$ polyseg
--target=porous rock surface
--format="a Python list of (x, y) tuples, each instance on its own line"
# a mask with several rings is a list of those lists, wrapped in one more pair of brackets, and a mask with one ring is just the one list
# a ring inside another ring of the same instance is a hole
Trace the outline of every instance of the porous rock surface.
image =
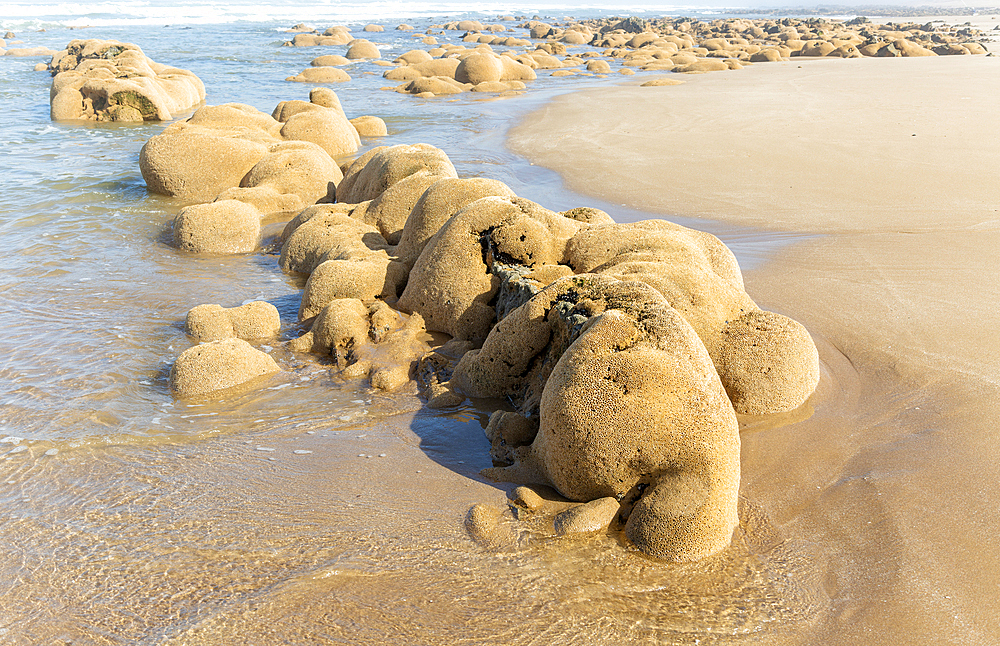
[(196, 341), (204, 342), (235, 338), (246, 340), (275, 338), (280, 331), (280, 317), (276, 306), (264, 301), (254, 301), (237, 307), (225, 308), (217, 304), (207, 304), (196, 306), (188, 312), (185, 322), (185, 332)]
[(183, 352), (175, 362), (170, 374), (170, 388), (175, 395), (182, 398), (199, 396), (242, 385), (264, 375), (280, 372), (281, 369), (269, 355), (255, 348), (242, 339), (231, 338), (197, 345)]
[(170, 120), (178, 113), (198, 105), (205, 97), (205, 86), (192, 72), (163, 65), (148, 58), (137, 45), (110, 40), (71, 40), (66, 49), (54, 54), (48, 68), (53, 77), (50, 93), (51, 116), (53, 120), (123, 121), (130, 122)]

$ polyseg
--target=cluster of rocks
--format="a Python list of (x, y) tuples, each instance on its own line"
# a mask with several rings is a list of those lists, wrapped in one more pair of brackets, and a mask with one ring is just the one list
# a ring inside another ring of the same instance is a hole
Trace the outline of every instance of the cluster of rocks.
[[(468, 397), (503, 398), (515, 404), (515, 410), (494, 413), (487, 430), (495, 467), (484, 473), (494, 479), (551, 486), (568, 500), (552, 530), (559, 533), (612, 529), (648, 555), (690, 561), (723, 550), (738, 523), (739, 447), (737, 413), (764, 414), (791, 410), (805, 403), (819, 380), (818, 354), (809, 334), (795, 320), (759, 309), (745, 292), (735, 257), (716, 237), (660, 220), (618, 225), (603, 211), (583, 207), (559, 213), (519, 197), (500, 181), (459, 177), (445, 152), (426, 144), (375, 147), (347, 166), (327, 196), (337, 202), (313, 204), (294, 214), (282, 233), (281, 269), (307, 276), (298, 317), (308, 331), (287, 343), (290, 350), (327, 356), (346, 376), (367, 377), (375, 388), (393, 389), (416, 378), (431, 407), (458, 405)], [(200, 394), (236, 385), (232, 366), (245, 371), (245, 382), (279, 368), (242, 339), (277, 330), (276, 315), (261, 304), (230, 310), (214, 305), (192, 309), (186, 327), (194, 339), (208, 341), (181, 354), (171, 380), (178, 395)], [(478, 505), (469, 516), (470, 533), (489, 544), (498, 534), (502, 510)], [(429, 331), (449, 334), (452, 340), (431, 350)], [(526, 516), (546, 507), (524, 503)]]
[(425, 96), (454, 94), (466, 91), (489, 92), (502, 92), (525, 90), (524, 81), (535, 80), (536, 74), (529, 61), (538, 67), (538, 63), (525, 54), (518, 58), (508, 55), (497, 55), (485, 44), (479, 48), (470, 50), (459, 46), (442, 48), (441, 58), (433, 58), (434, 51), (411, 50), (395, 60), (401, 66), (383, 73), (385, 79), (406, 82), (394, 89), (399, 92)]
[(71, 40), (66, 49), (54, 54), (47, 68), (53, 77), (50, 93), (51, 116), (52, 120), (80, 120), (136, 122), (150, 120), (171, 120), (175, 113), (187, 110), (201, 103), (205, 97), (204, 84), (192, 72), (157, 63), (146, 56), (137, 45), (110, 40)]
[(260, 223), (246, 228), (231, 226), (219, 229), (188, 228), (187, 223), (227, 210), (233, 213), (246, 212), (246, 207), (261, 214), (295, 212), (315, 202), (333, 202), (343, 172), (334, 160), (359, 150), (362, 133), (387, 130), (380, 118), (370, 116), (348, 119), (335, 93), (325, 87), (312, 90), (309, 101), (282, 101), (269, 116), (250, 106), (236, 103), (201, 107), (189, 119), (172, 124), (148, 141), (140, 152), (140, 169), (150, 191), (201, 203), (180, 212), (174, 240), (184, 249), (197, 252), (233, 253), (253, 251), (257, 247)]
[[(486, 25), (470, 20), (430, 26), (421, 41), (432, 48), (411, 50), (392, 61), (397, 67), (382, 74), (388, 80), (404, 82), (391, 90), (426, 97), (455, 94), (467, 91), (505, 93), (524, 91), (524, 82), (536, 79), (537, 70), (548, 70), (551, 76), (600, 75), (612, 73), (612, 63), (620, 74), (632, 75), (634, 70), (697, 73), (737, 69), (749, 64), (787, 60), (792, 57), (920, 56), (988, 53), (982, 44), (985, 34), (968, 26), (952, 27), (939, 22), (875, 25), (864, 19), (841, 21), (821, 19), (723, 19), (707, 22), (689, 18), (647, 20), (633, 17), (553, 23), (528, 20), (509, 28), (500, 24)], [(351, 77), (335, 66), (362, 59), (379, 59), (378, 48), (367, 40), (351, 38), (348, 27), (336, 26), (322, 32), (297, 33), (285, 46), (348, 45), (346, 56), (318, 57), (311, 68), (288, 80), (318, 83), (343, 82)], [(466, 31), (460, 40), (471, 45), (441, 44), (433, 36), (446, 30)], [(647, 85), (667, 85), (676, 83), (661, 79)], [(523, 38), (509, 33), (521, 28)]]
[[(743, 62), (764, 62), (782, 60), (795, 56), (819, 57), (916, 56), (987, 53), (979, 41), (985, 36), (981, 31), (963, 26), (948, 26), (942, 23), (875, 25), (862, 18), (846, 21), (790, 18), (765, 20), (723, 19), (707, 22), (687, 18), (649, 20), (631, 18), (623, 20), (595, 20), (552, 25), (531, 21), (520, 26), (531, 29), (531, 36), (569, 44), (586, 43), (605, 50), (604, 55), (616, 58), (642, 57), (651, 62), (683, 54), (699, 59), (710, 58), (732, 59)], [(680, 67), (695, 62), (686, 57), (674, 63)]]

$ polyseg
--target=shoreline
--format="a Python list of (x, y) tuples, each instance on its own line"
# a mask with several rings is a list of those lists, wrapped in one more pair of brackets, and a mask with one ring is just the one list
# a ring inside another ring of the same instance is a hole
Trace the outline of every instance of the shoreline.
[[(987, 501), (1000, 494), (987, 472), (996, 455), (988, 422), (998, 411), (994, 400), (1000, 377), (990, 359), (998, 348), (990, 333), (1000, 321), (993, 308), (998, 276), (998, 193), (991, 171), (1000, 161), (1000, 151), (985, 144), (998, 125), (981, 100), (1000, 91), (984, 70), (994, 68), (996, 59), (980, 57), (945, 67), (927, 59), (834, 61), (801, 60), (697, 77), (685, 85), (661, 88), (620, 87), (561, 97), (512, 128), (509, 146), (535, 163), (557, 171), (571, 189), (615, 202), (814, 237), (778, 249), (760, 267), (744, 272), (748, 292), (761, 305), (805, 323), (817, 339), (824, 371), (809, 419), (774, 424), (743, 420), (742, 494), (763, 507), (783, 535), (817, 544), (832, 611), (818, 629), (826, 643), (854, 643), (880, 633), (884, 643), (958, 643), (996, 633), (996, 608), (987, 591), (998, 583), (1000, 564), (990, 556), (1000, 518)], [(789, 633), (781, 643), (802, 643), (818, 636)], [(892, 92), (891, 100), (879, 100), (878, 91)], [(641, 113), (643, 123), (623, 116)]]

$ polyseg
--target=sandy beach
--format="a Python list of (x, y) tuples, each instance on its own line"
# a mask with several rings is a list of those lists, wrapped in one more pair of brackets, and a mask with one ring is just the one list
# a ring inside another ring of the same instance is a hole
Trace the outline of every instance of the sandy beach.
[(830, 610), (812, 630), (787, 634), (787, 643), (994, 643), (1000, 631), (995, 593), (1000, 582), (996, 464), (997, 369), (998, 287), (1000, 283), (1000, 192), (994, 174), (1000, 162), (997, 59), (978, 56), (961, 60), (919, 59), (796, 60), (689, 78), (684, 85), (658, 88), (624, 87), (564, 95), (511, 131), (510, 146), (538, 164), (557, 170), (574, 190), (638, 208), (804, 236), (746, 275), (748, 293), (760, 304), (801, 320), (818, 340), (824, 373), (808, 419), (742, 419), (742, 495), (764, 508), (784, 538), (811, 541)]

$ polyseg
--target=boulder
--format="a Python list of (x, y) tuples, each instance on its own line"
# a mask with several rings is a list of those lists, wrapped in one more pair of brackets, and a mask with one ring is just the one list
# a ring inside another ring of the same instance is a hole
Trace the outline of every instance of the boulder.
[(350, 298), (333, 299), (318, 314), (311, 328), (311, 352), (337, 357), (339, 363), (350, 361), (349, 356), (355, 347), (367, 341), (370, 325), (368, 308), (361, 300)]
[(319, 313), (327, 304), (336, 299), (349, 298), (369, 302), (379, 298), (394, 300), (402, 284), (406, 279), (405, 267), (383, 252), (372, 252), (335, 256), (328, 254), (328, 259), (320, 263), (310, 275), (305, 287), (299, 312), (299, 320), (305, 320)]
[(316, 105), (312, 108), (289, 116), (279, 132), (283, 138), (310, 142), (319, 145), (330, 157), (335, 158), (356, 152), (361, 144), (358, 132), (342, 112), (335, 109)]
[(173, 222), (173, 237), (175, 246), (182, 250), (197, 253), (212, 253), (219, 254), (252, 252), (258, 247), (261, 231), (260, 212), (248, 204), (235, 200), (220, 200), (220, 201), (190, 206), (182, 210)]
[(338, 201), (355, 204), (376, 198), (391, 186), (409, 176), (422, 171), (441, 177), (457, 177), (457, 172), (445, 153), (441, 149), (425, 144), (375, 147), (354, 162), (345, 173), (344, 179), (339, 186)]
[(335, 110), (346, 116), (346, 114), (340, 102), (339, 98), (333, 90), (329, 88), (319, 87), (321, 88), (313, 88), (310, 92), (309, 97), (310, 103), (323, 107), (330, 108)]
[(283, 212), (300, 212), (305, 206), (302, 199), (299, 195), (281, 193), (267, 185), (258, 187), (248, 188), (235, 187), (225, 190), (216, 197), (216, 201), (230, 199), (241, 201), (255, 208), (264, 216), (271, 214)]
[(388, 131), (385, 121), (378, 117), (365, 115), (367, 116), (357, 117), (349, 120), (361, 137), (376, 137), (388, 135)]
[(717, 59), (700, 59), (695, 62), (687, 64), (679, 65), (673, 69), (674, 72), (681, 73), (686, 73), (690, 74), (729, 70), (730, 67), (725, 60)]
[(440, 179), (449, 176), (440, 174), (432, 170), (419, 170), (395, 182), (373, 199), (360, 204), (351, 214), (352, 218), (359, 219), (376, 228), (390, 245), (397, 244), (402, 234), (404, 226), (413, 208), (426, 189)]
[(50, 115), (53, 120), (129, 121), (170, 120), (178, 113), (191, 108), (205, 99), (204, 84), (193, 73), (159, 64), (146, 57), (137, 45), (110, 40), (72, 40), (62, 52), (50, 52), (53, 58), (48, 67), (54, 77), (50, 93), (51, 108)]
[(324, 55), (313, 59), (310, 63), (311, 66), (316, 67), (332, 67), (350, 64), (350, 60), (343, 56), (337, 55)]
[(537, 77), (533, 68), (508, 56), (505, 55), (500, 57), (502, 72), (500, 80), (506, 82), (535, 80)]
[(788, 411), (798, 407), (811, 395), (819, 380), (818, 352), (808, 333), (799, 323), (778, 314), (761, 311), (745, 292), (738, 264), (730, 251), (716, 237), (661, 220), (651, 220), (642, 222), (591, 227), (574, 236), (567, 246), (567, 262), (579, 273), (593, 272), (623, 280), (637, 280), (652, 286), (692, 325), (715, 362), (722, 381), (737, 411), (746, 414), (762, 414)]
[(462, 62), (456, 58), (439, 58), (410, 64), (384, 72), (383, 77), (389, 80), (402, 81), (409, 81), (421, 78), (442, 77), (454, 78), (458, 67)]
[(496, 319), (496, 311), (491, 303), (500, 286), (500, 278), (491, 272), (495, 260), (532, 267), (537, 265), (557, 263), (563, 259), (567, 242), (583, 225), (521, 198), (485, 197), (467, 205), (446, 222), (439, 232), (429, 240), (414, 265), (398, 306), (402, 311), (417, 311), (422, 314), (429, 329), (444, 332), (454, 337), (480, 343), (485, 340)]
[(349, 60), (377, 59), (382, 56), (376, 45), (369, 41), (364, 39), (356, 39), (351, 42), (345, 56)]
[(611, 68), (607, 61), (601, 60), (589, 60), (586, 66), (587, 70), (594, 73), (611, 73)]
[(429, 240), (450, 218), (467, 205), (481, 198), (490, 196), (515, 197), (514, 192), (500, 181), (481, 178), (454, 178), (438, 179), (427, 188), (414, 205), (405, 223), (395, 254), (407, 267), (411, 267)]
[[(522, 361), (530, 354), (534, 384), (542, 389), (537, 398), (539, 429), (530, 445), (514, 448), (515, 463), (483, 472), (492, 477), (520, 482), (525, 475), (536, 482), (539, 475), (568, 499), (587, 502), (609, 497), (622, 502), (626, 537), (645, 553), (667, 560), (688, 561), (704, 557), (726, 548), (738, 523), (739, 435), (736, 417), (705, 347), (689, 324), (651, 286), (594, 275), (575, 275), (554, 282), (500, 322), (480, 352), (471, 351), (462, 358), (454, 377), (480, 375), (479, 384), (505, 382), (489, 374), (491, 369), (512, 373), (496, 353), (502, 345), (507, 356)], [(468, 372), (471, 363), (479, 365), (478, 371)]]
[(503, 73), (503, 67), (499, 57), (490, 53), (476, 53), (462, 59), (455, 71), (455, 79), (461, 83), (477, 84), (484, 82), (497, 82), (501, 80)]
[(343, 177), (340, 168), (326, 152), (316, 144), (304, 141), (289, 141), (272, 145), (265, 156), (252, 167), (241, 180), (240, 186), (246, 188), (270, 188), (281, 194), (289, 194), (298, 196), (303, 204), (335, 201), (336, 187)]
[(782, 54), (778, 49), (771, 47), (765, 48), (755, 53), (750, 56), (750, 62), (780, 62), (782, 59)]
[(232, 338), (202, 344), (188, 349), (179, 356), (170, 372), (170, 387), (175, 396), (183, 398), (199, 396), (245, 384), (265, 375), (280, 372), (280, 368), (270, 356), (256, 349), (244, 340)]
[(285, 42), (285, 45), (300, 47), (321, 46), (338, 46), (348, 44), (352, 39), (349, 32), (333, 29), (329, 29), (321, 35), (308, 33), (295, 34), (292, 41)]
[(280, 317), (277, 309), (271, 304), (264, 301), (254, 301), (234, 308), (224, 308), (217, 304), (208, 304), (196, 306), (188, 312), (185, 322), (185, 332), (198, 342), (205, 342), (232, 338), (249, 339), (270, 339), (276, 337), (280, 330)]
[(412, 94), (425, 97), (458, 94), (470, 89), (471, 86), (463, 84), (449, 77), (437, 76), (428, 78), (420, 77), (395, 88), (397, 92)]
[(433, 60), (429, 53), (423, 50), (416, 49), (408, 51), (396, 58), (393, 62), (406, 65), (413, 65), (426, 62)]
[(267, 145), (205, 128), (192, 127), (176, 128), (170, 126), (162, 133), (149, 139), (140, 151), (139, 162), (141, 172), (149, 191), (189, 200), (210, 200), (228, 188), (239, 186), (242, 179), (268, 152)]
[(310, 274), (330, 254), (343, 258), (366, 255), (371, 251), (384, 250), (388, 245), (375, 228), (350, 216), (356, 205), (339, 203), (318, 205), (305, 209), (286, 225), (283, 235), (283, 242), (279, 265), (283, 271)]
[(812, 41), (807, 41), (804, 47), (800, 50), (799, 55), (802, 56), (819, 57), (826, 56), (838, 48), (829, 42), (821, 40), (814, 40)]
[(320, 66), (307, 68), (295, 76), (287, 77), (285, 81), (312, 83), (331, 83), (346, 82), (351, 80), (350, 74), (336, 67)]

